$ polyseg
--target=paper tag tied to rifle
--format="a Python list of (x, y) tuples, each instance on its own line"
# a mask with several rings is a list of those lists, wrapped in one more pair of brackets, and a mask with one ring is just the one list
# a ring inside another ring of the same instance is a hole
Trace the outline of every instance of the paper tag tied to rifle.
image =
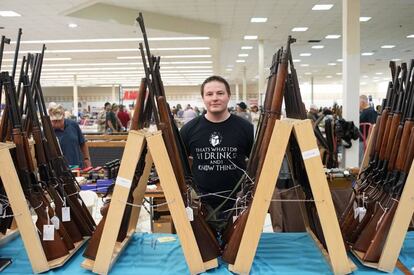
[(62, 222), (66, 222), (71, 221), (70, 208), (71, 207), (62, 207)]
[(53, 241), (54, 239), (54, 232), (55, 228), (53, 224), (49, 224), (47, 225), (43, 225), (43, 240), (46, 241)]
[(354, 219), (356, 219), (357, 218), (359, 214), (357, 209), (358, 209), (357, 203), (355, 200), (353, 204), (354, 215)]
[(193, 221), (194, 219), (194, 215), (193, 210), (192, 208), (188, 206), (187, 208), (186, 206), (186, 213), (189, 220), (189, 221)]
[(60, 221), (58, 217), (57, 216), (53, 216), (50, 220), (51, 222), (54, 226), (56, 230), (59, 230), (60, 226)]
[(358, 210), (359, 216), (359, 222), (361, 222), (365, 216), (367, 211), (365, 207), (359, 207), (356, 209), (360, 209)]

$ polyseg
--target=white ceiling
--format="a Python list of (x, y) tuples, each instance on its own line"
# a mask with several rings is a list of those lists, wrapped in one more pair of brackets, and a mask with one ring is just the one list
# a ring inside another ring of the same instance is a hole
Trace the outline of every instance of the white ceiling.
[[(18, 26), (24, 29), (22, 41), (45, 40), (136, 38), (141, 38), (141, 32), (133, 19), (139, 10), (143, 12), (149, 38), (178, 37), (182, 40), (149, 41), (154, 53), (164, 56), (161, 71), (166, 84), (196, 84), (212, 73), (225, 75), (232, 83), (240, 83), (245, 66), (248, 83), (257, 83), (258, 65), (258, 40), (243, 40), (243, 35), (257, 35), (264, 42), (265, 66), (268, 67), (274, 52), (286, 43), (287, 35), (292, 34), (298, 41), (292, 47), (293, 58), (302, 60), (295, 63), (302, 82), (309, 79), (312, 74), (315, 83), (337, 83), (341, 81), (341, 63), (335, 60), (341, 58), (342, 39), (330, 40), (323, 38), (329, 34), (341, 34), (341, 19), (342, 0), (221, 0), (146, 0), (111, 0), (97, 1), (75, 0), (42, 0), (34, 1), (12, 0), (0, 0), (0, 10), (12, 10), (22, 15), (21, 17), (0, 17), (1, 34), (15, 40)], [(42, 76), (43, 85), (73, 85), (73, 75), (77, 74), (79, 84), (136, 84), (143, 75), (137, 41), (107, 42), (47, 43), (46, 58), (62, 57), (72, 59), (67, 61), (45, 61)], [(364, 82), (382, 81), (389, 78), (388, 61), (395, 58), (407, 61), (413, 57), (414, 39), (405, 37), (414, 33), (414, 0), (361, 0), (361, 16), (373, 17), (369, 22), (361, 22), (361, 52), (373, 52), (373, 56), (361, 56), (361, 76)], [(42, 43), (25, 43), (20, 46), (22, 51), (40, 51)], [(79, 49), (118, 49), (108, 52), (57, 52), (53, 51)], [(330, 11), (312, 11), (313, 4), (334, 4)], [(320, 45), (324, 45), (324, 49), (312, 49), (309, 39), (321, 39)], [(3, 69), (10, 69), (12, 53), (4, 55)], [(250, 17), (268, 17), (267, 23), (250, 23)], [(309, 27), (308, 31), (291, 33), (292, 27)], [(209, 49), (164, 50), (177, 47)], [(106, 14), (98, 7), (113, 5)], [(189, 40), (184, 37), (205, 37), (201, 40)], [(396, 45), (391, 49), (382, 49), (381, 45)], [(241, 46), (253, 46), (253, 50), (241, 50)], [(300, 57), (299, 53), (312, 53), (311, 57)], [(76, 23), (78, 28), (69, 28), (68, 23)], [(134, 55), (137, 59), (116, 59)], [(246, 63), (236, 63), (236, 59), (244, 59)], [(237, 57), (242, 53), (247, 53), (248, 57)], [(14, 44), (5, 50), (13, 51)], [(202, 57), (191, 57), (187, 55), (197, 55)], [(331, 66), (327, 63), (337, 63)]]

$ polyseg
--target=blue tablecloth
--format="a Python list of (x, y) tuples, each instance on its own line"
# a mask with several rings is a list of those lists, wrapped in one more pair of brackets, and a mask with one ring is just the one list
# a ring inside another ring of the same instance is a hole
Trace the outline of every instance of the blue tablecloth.
[[(331, 274), (330, 267), (321, 253), (307, 233), (263, 233), (257, 251), (252, 268), (251, 274)], [(162, 236), (178, 236), (170, 234), (155, 234), (137, 233), (112, 269), (111, 274), (187, 274), (188, 269), (178, 240), (166, 243), (161, 243), (156, 240)], [(32, 270), (20, 237), (0, 248), (0, 257), (12, 257), (13, 263), (4, 270), (4, 274), (31, 274)], [(84, 258), (82, 256), (83, 249), (79, 250), (64, 266), (48, 272), (47, 274), (93, 274), (89, 271), (84, 269), (80, 265)], [(410, 232), (407, 236), (401, 255), (401, 261), (410, 269), (414, 263), (414, 235)], [(230, 274), (225, 263), (221, 262), (219, 267), (206, 273), (212, 274)], [(369, 274), (382, 273), (358, 264), (358, 270), (353, 274)], [(396, 267), (395, 274), (402, 274)]]

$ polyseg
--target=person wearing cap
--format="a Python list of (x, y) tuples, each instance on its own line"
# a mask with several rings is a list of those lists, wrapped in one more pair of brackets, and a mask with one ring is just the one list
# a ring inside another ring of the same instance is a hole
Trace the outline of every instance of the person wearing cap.
[(48, 107), (48, 111), (51, 121), (52, 126), (57, 137), (63, 154), (69, 165), (78, 166), (81, 168), (91, 167), (91, 164), (88, 146), (79, 126), (75, 121), (64, 118), (64, 109), (62, 105), (51, 102)]
[[(240, 117), (230, 113), (228, 109), (228, 105), (231, 93), (229, 84), (225, 79), (219, 76), (211, 76), (205, 80), (201, 86), (201, 94), (203, 102), (206, 108), (206, 114), (198, 116), (187, 123), (181, 128), (180, 133), (188, 155), (192, 157), (192, 164), (191, 168), (194, 182), (201, 194), (216, 193), (220, 192), (222, 196), (228, 195), (236, 186), (246, 168), (246, 162), (251, 150), (254, 136), (253, 131), (253, 125)], [(234, 205), (234, 200), (230, 199), (226, 200), (222, 197), (209, 195), (201, 198), (205, 206), (210, 210), (217, 209), (215, 222), (208, 221), (219, 233), (223, 228), (223, 220), (226, 221), (226, 210), (231, 209)]]
[(250, 113), (248, 112), (247, 111), (247, 105), (243, 102), (241, 102), (237, 104), (236, 109), (236, 115), (243, 118), (249, 122), (252, 123), (252, 117)]

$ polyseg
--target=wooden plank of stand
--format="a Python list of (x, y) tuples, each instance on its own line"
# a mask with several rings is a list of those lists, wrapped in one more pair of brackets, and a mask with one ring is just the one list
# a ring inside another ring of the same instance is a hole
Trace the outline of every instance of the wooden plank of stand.
[(42, 247), (37, 230), (33, 222), (22, 188), (9, 151), (12, 146), (4, 143), (0, 143), (0, 175), (11, 206), (14, 214), (17, 225), (20, 231), (21, 237), (29, 259), (32, 266), (32, 270), (36, 273), (44, 272), (50, 269), (49, 265)]
[(395, 213), (383, 250), (378, 265), (378, 269), (384, 271), (388, 272), (392, 272), (394, 269), (402, 246), (414, 211), (414, 165), (412, 165), (409, 172), (403, 191), (399, 200), (398, 206)]
[[(122, 253), (126, 248), (131, 240), (135, 231), (136, 230), (129, 230), (129, 231), (126, 237), (123, 241), (122, 243), (118, 242), (117, 241), (114, 247), (114, 250), (111, 261), (109, 267), (109, 271)], [(92, 271), (94, 267), (95, 263), (96, 262), (90, 259), (86, 259), (82, 262), (81, 266), (84, 268)]]
[(292, 128), (292, 123), (278, 120), (275, 125), (267, 152), (265, 159), (258, 183), (257, 183), (255, 195), (252, 203), (248, 217), (234, 265), (229, 265), (229, 270), (236, 273), (243, 274), (249, 274), (257, 248), (262, 230), (262, 226), (264, 223), (266, 214), (270, 204), (272, 196), (286, 150)]
[[(151, 135), (147, 136), (148, 147), (151, 154), (160, 179), (160, 183), (165, 195), (168, 205), (183, 251), (190, 273), (193, 274), (200, 273), (206, 271), (206, 267), (203, 262), (192, 228), (187, 216), (183, 200), (176, 181), (176, 179), (161, 133), (159, 131)], [(207, 263), (209, 268), (213, 265), (209, 262)], [(216, 260), (216, 266), (218, 265)]]
[(143, 132), (134, 131), (130, 131), (128, 137), (115, 185), (114, 191), (111, 199), (111, 203), (108, 211), (107, 218), (99, 245), (93, 268), (93, 272), (101, 274), (107, 274), (111, 266), (113, 256), (116, 243), (117, 234), (113, 232), (119, 232), (123, 215), (137, 164), (144, 146), (145, 140), (145, 136)]
[[(141, 177), (137, 186), (133, 193), (134, 201), (133, 203), (136, 205), (141, 205), (143, 202), (144, 197), (150, 172), (153, 164), (153, 161), (150, 153), (149, 152), (146, 154), (145, 163), (145, 167)], [(142, 207), (133, 207), (132, 209), (130, 221), (128, 229), (130, 229), (127, 231), (134, 230), (133, 232), (135, 232), (137, 225), (141, 208)]]
[(294, 123), (294, 132), (301, 151), (312, 192), (326, 244), (330, 259), (332, 269), (335, 274), (348, 274), (352, 271), (349, 265), (344, 244), (342, 241), (342, 237), (328, 184), (324, 171), (317, 144), (315, 138), (312, 138), (314, 135), (310, 120), (303, 120)]

